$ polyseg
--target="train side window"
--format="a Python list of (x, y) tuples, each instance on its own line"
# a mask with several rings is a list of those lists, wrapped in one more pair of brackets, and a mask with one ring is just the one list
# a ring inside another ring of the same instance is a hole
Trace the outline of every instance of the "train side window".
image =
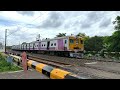
[(53, 43), (50, 45), (53, 46)]
[(43, 44), (42, 45), (43, 47)]
[(54, 43), (54, 46), (56, 46), (56, 43)]
[(44, 45), (45, 47), (45, 44)]
[(67, 40), (65, 40), (65, 45), (67, 42)]
[(74, 40), (72, 39), (70, 39), (70, 43), (74, 43)]

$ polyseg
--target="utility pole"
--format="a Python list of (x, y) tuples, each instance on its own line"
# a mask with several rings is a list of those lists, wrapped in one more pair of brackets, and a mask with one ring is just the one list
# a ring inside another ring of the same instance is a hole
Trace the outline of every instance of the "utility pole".
[(5, 31), (5, 54), (6, 52), (6, 46), (7, 34), (7, 28)]

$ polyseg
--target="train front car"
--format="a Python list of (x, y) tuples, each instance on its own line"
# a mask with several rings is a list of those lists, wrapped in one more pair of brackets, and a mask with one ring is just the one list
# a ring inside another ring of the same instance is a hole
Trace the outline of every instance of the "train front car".
[(84, 45), (83, 38), (79, 37), (70, 36), (69, 39), (69, 47), (70, 53), (70, 57), (83, 58)]

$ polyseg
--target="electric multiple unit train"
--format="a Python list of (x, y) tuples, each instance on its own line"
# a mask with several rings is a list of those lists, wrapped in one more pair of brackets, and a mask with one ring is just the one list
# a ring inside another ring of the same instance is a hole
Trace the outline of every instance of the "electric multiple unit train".
[(75, 57), (81, 57), (83, 56), (84, 46), (84, 41), (82, 37), (69, 36), (65, 36), (63, 37), (58, 37), (51, 39), (45, 38), (47, 39), (42, 40), (38, 40), (28, 43), (23, 43), (19, 45), (14, 45), (12, 46), (12, 50), (22, 51), (31, 52), (40, 53), (54, 55), (60, 56)]

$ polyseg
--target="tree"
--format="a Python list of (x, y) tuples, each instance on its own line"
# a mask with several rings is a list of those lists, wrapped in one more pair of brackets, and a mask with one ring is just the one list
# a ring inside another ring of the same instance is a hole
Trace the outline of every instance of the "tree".
[(108, 51), (111, 51), (116, 52), (114, 51), (120, 52), (120, 40), (119, 42), (120, 38), (120, 16), (117, 16), (115, 20), (114, 22), (113, 20), (113, 24), (115, 24), (114, 28), (116, 31), (111, 35), (113, 36), (110, 36), (108, 40), (108, 44), (111, 46), (108, 47)]
[(75, 36), (85, 37), (86, 36), (85, 33), (79, 33)]
[(114, 22), (113, 20), (113, 24), (115, 24), (115, 25), (114, 29), (118, 31), (120, 31), (120, 16), (117, 16), (115, 20)]
[(87, 38), (84, 43), (85, 47), (85, 50), (88, 51), (100, 51), (103, 47), (103, 38), (98, 36), (93, 36), (95, 37)]
[(109, 39), (109, 43), (110, 45), (108, 49), (110, 51), (116, 52), (114, 51), (120, 52), (120, 40), (119, 42), (120, 38), (120, 31), (116, 31), (116, 33), (115, 31)]
[(66, 36), (66, 33), (59, 33), (59, 34), (55, 36), (57, 37), (61, 37)]

